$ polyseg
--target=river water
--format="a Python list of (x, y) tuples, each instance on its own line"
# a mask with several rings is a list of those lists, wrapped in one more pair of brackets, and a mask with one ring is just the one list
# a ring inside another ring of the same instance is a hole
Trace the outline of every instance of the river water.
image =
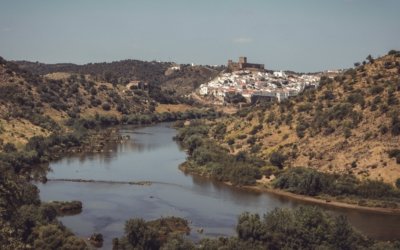
[[(205, 236), (234, 235), (238, 215), (245, 211), (255, 212), (262, 214), (279, 207), (295, 207), (305, 203), (272, 194), (261, 193), (246, 191), (196, 176), (186, 175), (178, 169), (178, 165), (185, 161), (186, 154), (172, 139), (177, 132), (166, 123), (140, 128), (124, 127), (119, 131), (123, 135), (129, 135), (131, 139), (121, 144), (109, 144), (103, 153), (93, 153), (76, 156), (66, 157), (50, 164), (52, 171), (46, 176), (50, 179), (83, 179), (111, 181), (151, 181), (153, 185), (139, 185), (54, 181), (50, 181), (45, 184), (38, 184), (42, 201), (59, 200), (79, 200), (83, 202), (83, 210), (79, 215), (60, 217), (63, 224), (79, 236), (88, 237), (94, 232), (102, 233), (104, 237), (104, 249), (111, 249), (112, 238), (122, 236), (125, 221), (134, 217), (140, 217), (148, 220), (168, 216), (177, 216), (185, 218), (189, 221), (192, 229), (190, 237), (195, 240)], [(345, 214), (355, 227), (367, 235), (381, 240), (400, 239), (400, 216), (388, 215), (346, 209), (324, 208), (329, 211), (336, 214)], [(205, 230), (203, 234), (196, 232), (200, 228)]]

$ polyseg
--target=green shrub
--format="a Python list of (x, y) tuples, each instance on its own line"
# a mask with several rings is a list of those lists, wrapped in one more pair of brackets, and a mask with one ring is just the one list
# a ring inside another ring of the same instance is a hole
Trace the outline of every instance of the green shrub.
[(255, 153), (259, 152), (261, 148), (261, 145), (259, 144), (255, 144), (257, 145), (253, 145), (250, 150), (250, 152), (254, 154)]
[(391, 195), (392, 189), (393, 189), (391, 185), (381, 182), (383, 181), (366, 180), (358, 186), (357, 191), (358, 195), (362, 197), (369, 198), (373, 198), (390, 197)]
[(106, 111), (109, 111), (111, 109), (111, 105), (108, 103), (106, 102), (102, 104), (102, 109)]
[(375, 85), (370, 88), (370, 92), (372, 95), (376, 95), (382, 93), (384, 89), (383, 87), (378, 85)]
[(247, 165), (243, 165), (239, 164), (241, 165), (234, 166), (230, 173), (230, 181), (235, 185), (240, 185), (238, 186), (245, 185), (251, 185), (255, 184), (257, 178), (258, 179), (262, 177), (258, 168)]
[(264, 127), (260, 124), (255, 126), (254, 126), (250, 132), (251, 135), (254, 135), (262, 129)]
[[(238, 223), (236, 228), (238, 240), (231, 248), (227, 247), (227, 240), (222, 241), (211, 247), (205, 249), (317, 249), (321, 248), (328, 249), (350, 249), (367, 248), (372, 244), (369, 240), (353, 229), (344, 216), (334, 217), (315, 207), (300, 207), (292, 210), (288, 209), (275, 209), (262, 217), (257, 214), (244, 213), (239, 216)], [(240, 242), (247, 243), (247, 245), (239, 245)], [(207, 242), (209, 247), (211, 242)]]
[(267, 119), (267, 123), (271, 123), (275, 121), (275, 113), (271, 111), (268, 115)]
[(344, 131), (344, 137), (347, 139), (351, 137), (352, 133), (350, 129), (351, 128), (345, 128)]
[(356, 92), (358, 93), (353, 93), (348, 96), (347, 99), (348, 102), (354, 104), (358, 104), (362, 107), (364, 107), (365, 103), (364, 96), (363, 97), (362, 93)]
[(395, 183), (396, 186), (399, 190), (400, 188), (400, 178), (398, 178)]
[(400, 51), (394, 50), (390, 50), (388, 53), (388, 55), (395, 55), (400, 54)]
[(214, 137), (215, 138), (221, 139), (224, 138), (227, 129), (225, 124), (221, 123), (218, 123), (216, 127), (215, 126)]
[(282, 153), (278, 151), (277, 152), (273, 152), (270, 156), (270, 158), (269, 160), (272, 165), (278, 167), (278, 168), (282, 168), (284, 167), (284, 163), (287, 159), (287, 157)]
[(251, 145), (254, 145), (257, 140), (258, 139), (254, 136), (252, 136), (247, 139), (247, 143)]
[(291, 168), (279, 175), (273, 183), (273, 187), (281, 189), (287, 189), (288, 191), (300, 194), (315, 195), (325, 194), (335, 196), (354, 196), (362, 198), (370, 198), (387, 201), (387, 199), (391, 199), (398, 200), (400, 197), (400, 192), (395, 192), (394, 188), (390, 185), (381, 181), (377, 181), (371, 180), (361, 181), (357, 179), (352, 175), (336, 175), (324, 173), (311, 169), (297, 167), (295, 168)]
[(305, 131), (308, 129), (309, 125), (307, 122), (301, 121), (297, 124), (296, 129), (296, 133), (299, 138), (303, 138), (305, 135)]
[(335, 96), (332, 91), (328, 90), (327, 90), (323, 92), (323, 99), (328, 100), (334, 100), (335, 98)]
[(326, 188), (327, 182), (325, 178), (324, 174), (323, 174), (311, 169), (301, 168), (293, 168), (282, 174), (278, 177), (274, 183), (274, 188), (287, 189), (295, 193), (309, 195), (314, 196), (318, 194)]
[(17, 150), (14, 144), (9, 142), (10, 143), (6, 143), (3, 147), (3, 151), (6, 153), (10, 153), (18, 151)]
[(393, 158), (398, 156), (399, 154), (400, 156), (400, 149), (392, 149), (388, 151), (388, 154), (389, 158)]
[(227, 144), (229, 145), (233, 145), (235, 143), (235, 139), (234, 138), (230, 138), (229, 140), (228, 138)]
[(313, 106), (312, 103), (305, 103), (298, 106), (298, 112), (308, 112), (312, 110), (313, 110)]

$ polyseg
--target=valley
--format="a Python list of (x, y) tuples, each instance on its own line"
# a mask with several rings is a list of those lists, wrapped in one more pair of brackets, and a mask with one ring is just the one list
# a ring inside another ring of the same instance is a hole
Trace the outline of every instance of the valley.
[[(1, 210), (3, 227), (0, 242), (8, 248), (40, 248), (47, 245), (47, 233), (59, 239), (58, 246), (74, 249), (84, 249), (101, 243), (105, 249), (122, 249), (133, 244), (127, 237), (138, 229), (124, 229), (124, 224), (143, 225), (143, 232), (154, 236), (139, 238), (137, 244), (149, 244), (157, 249), (163, 245), (173, 244), (184, 245), (189, 249), (224, 244), (240, 244), (252, 248), (266, 243), (262, 238), (251, 242), (247, 238), (256, 236), (242, 233), (248, 223), (264, 223), (243, 212), (266, 213), (268, 219), (283, 213), (300, 213), (295, 218), (320, 216), (322, 225), (335, 231), (342, 215), (346, 215), (350, 224), (339, 224), (358, 240), (348, 244), (371, 246), (383, 240), (395, 241), (399, 236), (389, 232), (396, 232), (400, 201), (399, 140), (399, 52), (391, 51), (388, 55), (365, 62), (332, 77), (322, 75), (317, 85), (280, 100), (260, 99), (254, 102), (242, 101), (217, 105), (204, 99), (198, 93), (210, 79), (227, 76), (223, 67), (198, 66), (129, 60), (117, 62), (81, 65), (63, 64), (50, 65), (23, 61), (11, 62), (2, 59), (0, 67), (0, 122)], [(80, 201), (82, 212), (78, 215), (59, 217), (60, 203), (50, 201)], [(182, 223), (176, 233), (169, 225), (157, 233), (151, 223)], [(278, 240), (275, 246), (284, 246), (277, 235), (278, 229), (268, 229), (265, 234)], [(314, 230), (293, 220), (294, 230)], [(167, 221), (146, 222), (132, 217), (152, 220), (168, 216)], [(382, 227), (369, 230), (366, 221), (374, 225), (381, 223)], [(191, 227), (190, 237), (185, 236), (184, 225)], [(334, 246), (336, 242), (325, 239), (327, 245)], [(199, 201), (190, 206), (185, 203), (189, 200)], [(319, 205), (310, 210), (303, 205)], [(367, 236), (352, 231), (354, 227)], [(182, 217), (186, 222), (174, 218)], [(85, 240), (92, 234), (92, 240)]]

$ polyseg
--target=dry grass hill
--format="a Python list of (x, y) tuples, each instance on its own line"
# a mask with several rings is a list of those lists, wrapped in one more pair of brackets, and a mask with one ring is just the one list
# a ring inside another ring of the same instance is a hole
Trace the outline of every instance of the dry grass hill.
[(400, 51), (391, 51), (388, 55), (375, 59), (369, 57), (367, 62), (355, 63), (355, 67), (332, 79), (323, 77), (318, 90), (306, 90), (303, 94), (279, 104), (260, 103), (255, 107), (239, 111), (236, 115), (222, 120), (215, 128), (216, 131), (226, 131), (225, 135), (219, 141), (233, 152), (247, 150), (255, 155), (285, 167), (300, 166), (314, 168), (325, 172), (353, 174), (362, 179), (378, 179), (393, 184), (400, 174)]
[(30, 137), (37, 135), (47, 136), (52, 132), (67, 128), (63, 125), (69, 118), (86, 117), (93, 117), (97, 114), (102, 115), (114, 116), (118, 118), (125, 114), (139, 114), (155, 111), (156, 102), (144, 91), (131, 90), (122, 85), (115, 85), (102, 81), (93, 81), (90, 76), (67, 73), (57, 73), (49, 74), (44, 77), (33, 74), (20, 68), (16, 64), (0, 59), (0, 148), (10, 141), (18, 147), (24, 145)]
[(205, 66), (198, 66), (182, 65), (179, 71), (172, 71), (168, 70), (165, 72), (166, 78), (161, 84), (161, 89), (165, 91), (169, 92), (182, 96), (190, 94), (196, 90), (201, 84), (209, 81), (216, 77), (222, 70), (222, 68), (213, 68)]
[(173, 63), (165, 62), (130, 60), (124, 60), (107, 63), (92, 63), (81, 65), (63, 63), (57, 64), (48, 64), (23, 61), (16, 61), (20, 68), (39, 75), (70, 74), (82, 74), (88, 77), (94, 81), (107, 82), (117, 85), (125, 85), (133, 80), (138, 80), (146, 82), (150, 85), (149, 95), (158, 102), (168, 104), (175, 103), (182, 103), (187, 101), (183, 96), (190, 94), (203, 83), (208, 81), (218, 75), (223, 69), (221, 66), (216, 68), (202, 65), (194, 66), (186, 64), (182, 64), (178, 66)]
[[(162, 112), (183, 112), (192, 109), (193, 100), (183, 96), (190, 93), (202, 83), (217, 75), (221, 69), (215, 69), (204, 66), (181, 65), (179, 70), (171, 70), (173, 63), (148, 62), (129, 60), (107, 63), (98, 63), (82, 65), (68, 64), (46, 64), (23, 61), (15, 62), (9, 62), (0, 57), (0, 152), (5, 144), (10, 142), (21, 148), (32, 136), (47, 136), (54, 132), (59, 132), (70, 129), (65, 125), (70, 120), (80, 118), (92, 119), (97, 116), (112, 117), (104, 122), (111, 123), (116, 119), (140, 120), (140, 114), (149, 115)], [(145, 86), (135, 87), (128, 87), (128, 83), (135, 80), (149, 83)]]

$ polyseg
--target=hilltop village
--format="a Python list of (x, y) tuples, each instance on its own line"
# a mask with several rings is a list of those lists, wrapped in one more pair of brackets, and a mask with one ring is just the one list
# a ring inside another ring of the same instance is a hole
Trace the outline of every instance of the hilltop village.
[(264, 65), (260, 64), (248, 63), (246, 57), (240, 57), (238, 62), (228, 61), (227, 72), (223, 73), (207, 83), (203, 84), (199, 87), (198, 92), (201, 96), (210, 98), (214, 100), (214, 104), (224, 104), (228, 96), (238, 95), (243, 97), (246, 101), (253, 103), (262, 100), (279, 102), (292, 96), (296, 96), (305, 89), (318, 87), (320, 76), (313, 74), (304, 74), (302, 75), (293, 73), (289, 74), (282, 71), (269, 71), (265, 70)]

